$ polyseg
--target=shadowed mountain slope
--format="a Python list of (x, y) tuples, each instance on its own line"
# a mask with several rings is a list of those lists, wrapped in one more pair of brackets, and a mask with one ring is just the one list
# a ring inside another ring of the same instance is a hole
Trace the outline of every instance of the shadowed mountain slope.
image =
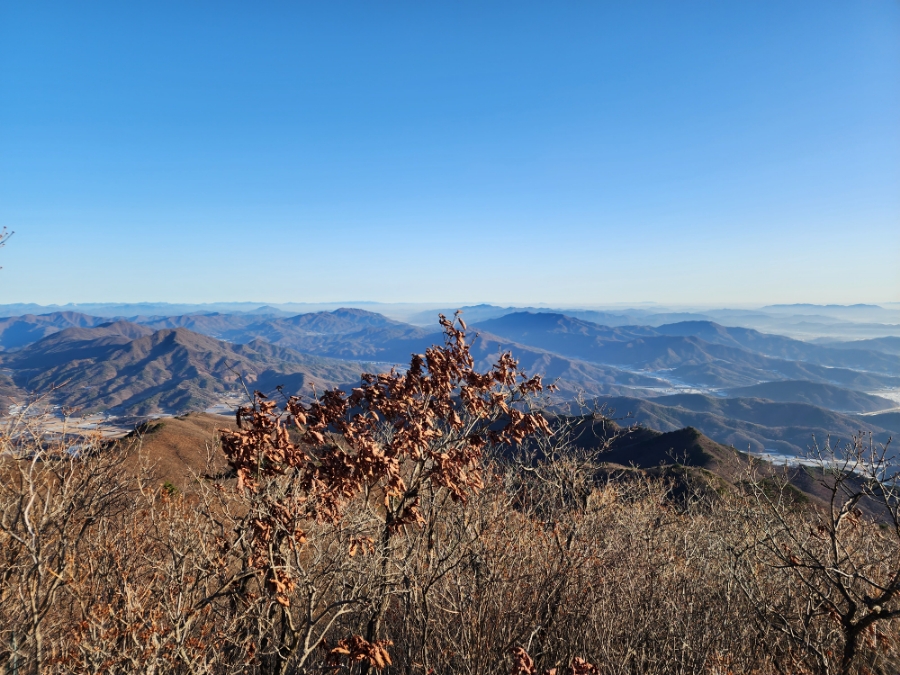
[[(731, 489), (743, 490), (745, 481), (751, 476), (767, 481), (786, 481), (793, 491), (787, 495), (790, 499), (828, 509), (831, 493), (827, 486), (833, 478), (824, 473), (822, 466), (797, 465), (789, 466), (778, 465), (718, 443), (691, 426), (663, 433), (640, 425), (623, 431), (607, 420), (601, 427), (592, 421), (585, 424), (577, 443), (583, 447), (593, 447), (617, 432), (622, 435), (613, 441), (611, 448), (599, 456), (607, 463), (607, 478), (614, 480), (631, 480), (638, 474), (665, 478), (672, 484), (674, 498), (679, 499), (700, 492), (709, 495)], [(863, 511), (878, 520), (887, 517), (884, 506), (866, 497), (859, 504)], [(849, 477), (850, 482), (860, 483), (861, 478)]]
[(316, 333), (336, 334), (341, 333), (351, 333), (363, 329), (397, 327), (407, 326), (407, 324), (390, 319), (380, 314), (359, 309), (351, 308), (343, 308), (328, 312), (320, 312), (304, 314), (278, 320), (279, 324), (292, 326)]
[(564, 357), (554, 353), (529, 347), (488, 334), (480, 334), (472, 346), (472, 353), (478, 369), (485, 370), (497, 362), (501, 354), (508, 351), (512, 353), (526, 373), (542, 375), (546, 384), (556, 383), (560, 390), (558, 395), (570, 400), (578, 395), (594, 396), (604, 394), (649, 394), (650, 391), (639, 391), (643, 389), (666, 387), (666, 382), (647, 374), (634, 373), (615, 368)]
[(779, 361), (772, 359), (770, 370), (722, 361), (708, 363), (697, 366), (682, 366), (673, 369), (666, 374), (679, 380), (698, 385), (724, 389), (740, 386), (747, 386), (773, 380), (801, 380), (829, 384), (864, 392), (900, 386), (900, 377), (866, 372), (843, 368), (833, 368), (795, 361)]
[(133, 316), (132, 321), (149, 327), (154, 330), (185, 328), (192, 331), (220, 339), (231, 339), (230, 335), (241, 335), (248, 327), (266, 322), (271, 317), (262, 317), (258, 315), (246, 314), (207, 313), (203, 314), (191, 314), (167, 317), (149, 316)]
[(275, 344), (308, 353), (335, 358), (355, 360), (361, 359), (400, 364), (407, 363), (411, 353), (420, 353), (436, 342), (441, 340), (440, 335), (424, 329), (404, 324), (378, 327), (366, 327), (343, 333), (313, 333), (301, 328), (294, 328), (279, 322), (259, 331), (259, 337)]
[(614, 423), (606, 422), (603, 428), (599, 430), (596, 424), (587, 424), (578, 436), (577, 443), (583, 447), (592, 447), (617, 434), (621, 435), (613, 441), (611, 447), (599, 457), (607, 463), (623, 466), (633, 466), (647, 469), (665, 465), (679, 464), (704, 469), (732, 481), (736, 480), (746, 470), (750, 456), (716, 442), (692, 427), (687, 427), (665, 432), (661, 432), (645, 426), (639, 426), (623, 429)]
[[(55, 333), (20, 351), (4, 356), (2, 360), (3, 364), (18, 371), (46, 371), (79, 362), (95, 359), (103, 359), (120, 347), (135, 339), (146, 337), (154, 333), (151, 329), (124, 321), (103, 324), (95, 328), (68, 328)], [(22, 372), (17, 372), (15, 378), (20, 384), (24, 383)]]

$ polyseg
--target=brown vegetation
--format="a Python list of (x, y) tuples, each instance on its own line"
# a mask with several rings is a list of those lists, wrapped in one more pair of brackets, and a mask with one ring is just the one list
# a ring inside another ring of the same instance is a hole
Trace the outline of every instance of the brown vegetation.
[(615, 440), (603, 432), (595, 444), (582, 443), (586, 421), (607, 428), (599, 416), (544, 419), (531, 405), (541, 382), (523, 376), (510, 356), (485, 373), (474, 371), (463, 324), (445, 321), (446, 343), (413, 360), (409, 371), (369, 377), (351, 394), (328, 393), (308, 404), (289, 398), (283, 407), (265, 399), (238, 414), (239, 428), (223, 432), (222, 449), (211, 445), (210, 464), (194, 464), (194, 479), (175, 486), (143, 461), (140, 440), (106, 447), (97, 439), (47, 438), (24, 416), (3, 432), (0, 464), (0, 665), (10, 673), (361, 673), (373, 670), (403, 674), (893, 673), (900, 669), (900, 531), (895, 479), (886, 448), (857, 443), (842, 454), (851, 462), (814, 474), (832, 496), (822, 509), (805, 503), (770, 471), (709, 485), (673, 480), (673, 473), (631, 471), (624, 481), (602, 461)]

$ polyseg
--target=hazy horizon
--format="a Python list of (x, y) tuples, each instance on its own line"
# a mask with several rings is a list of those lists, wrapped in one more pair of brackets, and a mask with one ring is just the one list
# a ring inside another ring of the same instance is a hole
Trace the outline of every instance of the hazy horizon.
[(655, 307), (678, 310), (697, 309), (728, 309), (743, 310), (779, 307), (818, 307), (847, 308), (867, 306), (876, 307), (887, 307), (900, 306), (900, 301), (877, 301), (846, 303), (822, 303), (800, 302), (787, 303), (769, 302), (722, 303), (693, 303), (689, 302), (667, 303), (652, 301), (584, 303), (511, 301), (493, 300), (424, 300), (416, 302), (397, 301), (385, 302), (374, 300), (347, 299), (312, 301), (300, 300), (273, 301), (269, 300), (234, 300), (222, 299), (197, 302), (144, 299), (131, 301), (102, 301), (54, 302), (42, 303), (27, 301), (0, 302), (0, 306), (32, 305), (46, 307), (140, 305), (157, 305), (190, 306), (246, 305), (255, 307), (304, 305), (315, 306), (341, 306), (354, 307), (360, 305), (442, 307), (506, 306), (510, 307), (610, 309), (614, 308), (629, 309), (650, 308)]

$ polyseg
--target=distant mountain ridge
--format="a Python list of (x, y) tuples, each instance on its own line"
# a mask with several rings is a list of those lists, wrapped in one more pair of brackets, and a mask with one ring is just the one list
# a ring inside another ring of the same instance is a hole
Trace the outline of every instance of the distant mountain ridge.
[(900, 356), (900, 337), (883, 337), (845, 342), (825, 343), (826, 346), (837, 349), (863, 349), (880, 351), (889, 354)]
[(320, 389), (353, 384), (359, 380), (360, 365), (282, 351), (278, 353), (269, 345), (231, 345), (182, 328), (153, 331), (145, 326), (119, 321), (91, 329), (68, 328), (19, 351), (0, 356), (0, 364), (11, 370), (13, 384), (22, 391), (51, 392), (53, 402), (90, 412), (101, 410), (135, 415), (203, 409), (220, 401), (224, 394), (240, 392), (239, 380), (242, 376), (250, 387), (268, 391), (285, 384), (287, 393), (313, 393), (307, 386), (314, 384)]
[(696, 336), (708, 342), (751, 350), (770, 357), (788, 360), (797, 360), (832, 367), (857, 368), (892, 374), (900, 373), (900, 360), (891, 357), (876, 349), (867, 349), (862, 346), (857, 348), (846, 346), (839, 350), (829, 346), (813, 344), (781, 336), (762, 333), (753, 329), (734, 327), (726, 327), (713, 322), (699, 321), (692, 321), (663, 325), (655, 329), (658, 334), (669, 335)]
[(474, 323), (520, 311), (560, 313), (608, 326), (639, 325), (654, 326), (692, 320), (714, 321), (723, 325), (753, 328), (761, 331), (806, 339), (821, 338), (848, 340), (900, 335), (900, 303), (888, 303), (884, 305), (773, 305), (754, 309), (704, 308), (690, 309), (670, 308), (650, 303), (638, 306), (620, 306), (605, 308), (563, 306), (557, 307), (502, 306), (487, 304), (446, 306), (442, 309), (433, 305), (393, 303), (357, 302), (282, 303), (224, 302), (200, 304), (145, 303), (85, 303), (61, 305), (41, 305), (26, 303), (0, 305), (0, 316), (17, 316), (29, 313), (36, 315), (68, 311), (107, 317), (167, 316), (219, 313), (238, 315), (281, 317), (314, 312), (329, 312), (342, 307), (353, 307), (383, 314), (397, 320), (432, 327), (439, 310), (448, 316), (459, 308), (464, 309), (468, 321)]
[(247, 342), (260, 337), (276, 342), (316, 335), (340, 335), (371, 328), (403, 327), (412, 328), (400, 322), (394, 321), (379, 314), (353, 308), (341, 308), (331, 312), (319, 312), (282, 317), (261, 316), (253, 313), (235, 315), (218, 313), (204, 314), (193, 314), (171, 317), (136, 317), (133, 321), (159, 329), (181, 327), (235, 342)]
[[(307, 354), (348, 361), (366, 360), (388, 364), (405, 365), (413, 353), (423, 353), (429, 347), (443, 339), (437, 328), (427, 329), (398, 322), (364, 310), (341, 309), (326, 313), (315, 313), (258, 322), (241, 319), (244, 325), (225, 331), (226, 319), (220, 315), (193, 316), (146, 322), (151, 326), (185, 325), (194, 330), (215, 333), (218, 337), (239, 343), (255, 340), (261, 340)], [(490, 367), (503, 350), (510, 350), (521, 360), (524, 368), (529, 372), (542, 374), (550, 380), (558, 380), (563, 393), (574, 396), (580, 391), (591, 395), (635, 392), (635, 388), (666, 387), (666, 382), (649, 375), (632, 373), (616, 368), (565, 357), (484, 333), (475, 341), (473, 349), (482, 368)]]
[[(53, 391), (55, 402), (87, 411), (108, 410), (136, 415), (164, 412), (180, 413), (204, 408), (220, 401), (223, 395), (239, 391), (239, 376), (243, 376), (250, 387), (270, 392), (282, 384), (286, 393), (311, 393), (310, 384), (321, 390), (338, 386), (353, 386), (363, 371), (381, 372), (393, 362), (403, 366), (413, 352), (421, 353), (435, 342), (434, 334), (401, 324), (334, 335), (308, 335), (305, 346), (325, 354), (305, 353), (257, 337), (246, 343), (229, 343), (180, 327), (154, 330), (148, 326), (124, 321), (106, 322), (93, 328), (69, 327), (16, 351), (0, 355), (0, 365), (12, 372), (9, 381), (0, 381), (0, 392)], [(565, 396), (637, 393), (666, 383), (651, 377), (569, 359), (485, 335), (472, 346), (479, 368), (488, 369), (504, 351), (513, 350), (527, 372), (544, 374), (550, 382), (557, 380)], [(335, 351), (341, 358), (329, 357)], [(365, 340), (377, 336), (371, 344)]]
[(671, 431), (690, 426), (695, 428), (719, 443), (754, 452), (773, 450), (790, 455), (800, 455), (806, 452), (815, 439), (822, 444), (831, 435), (834, 442), (846, 441), (859, 432), (873, 432), (876, 441), (886, 442), (896, 431), (877, 425), (877, 416), (868, 417), (850, 416), (805, 403), (787, 403), (748, 398), (718, 398), (696, 394), (679, 394), (648, 399), (641, 399), (630, 397), (598, 397), (597, 402), (605, 405), (618, 416), (633, 412), (635, 421), (661, 431)]
[[(742, 328), (728, 328), (712, 322), (684, 322), (656, 327), (642, 326), (609, 327), (561, 314), (516, 312), (475, 326), (513, 342), (596, 364), (652, 370), (669, 369), (674, 378), (700, 386), (726, 388), (751, 385), (777, 377), (808, 380), (868, 391), (886, 386), (900, 386), (900, 357), (880, 350), (816, 345)], [(229, 342), (246, 343), (260, 339), (302, 352), (342, 359), (363, 359), (404, 363), (412, 351), (421, 351), (434, 340), (437, 330), (411, 326), (362, 309), (342, 309), (283, 317), (215, 313), (169, 317), (134, 317), (131, 321), (157, 329), (182, 327)], [(104, 320), (73, 312), (0, 320), (0, 348), (16, 349), (68, 326), (94, 327)]]
[[(475, 328), (506, 337), (517, 342), (592, 362), (650, 370), (671, 369), (674, 376), (686, 382), (718, 387), (739, 386), (772, 379), (793, 378), (854, 386), (860, 375), (848, 363), (859, 367), (860, 360), (874, 372), (867, 373), (859, 386), (900, 386), (900, 359), (878, 352), (833, 349), (776, 336), (769, 336), (747, 329), (731, 329), (709, 322), (695, 322), (666, 325), (656, 328), (642, 326), (604, 327), (560, 314), (512, 313), (501, 318), (480, 322)], [(821, 364), (767, 355), (746, 346), (754, 342), (762, 349), (793, 350), (799, 355), (825, 362)], [(703, 367), (713, 365), (718, 370), (717, 374)], [(699, 332), (713, 342), (697, 336), (692, 331)]]
[(55, 312), (41, 315), (27, 314), (21, 316), (0, 318), (0, 350), (4, 351), (22, 348), (43, 338), (66, 328), (77, 327), (93, 327), (109, 321), (107, 318), (96, 317), (74, 312)]
[[(471, 349), (479, 369), (489, 368), (505, 350), (513, 353), (524, 370), (558, 384), (557, 402), (583, 396), (632, 404), (648, 424), (665, 432), (692, 425), (717, 442), (758, 449), (772, 448), (791, 453), (801, 451), (812, 437), (831, 432), (845, 436), (866, 429), (885, 439), (896, 424), (891, 415), (898, 396), (887, 389), (900, 389), (900, 355), (891, 353), (900, 337), (843, 343), (811, 343), (698, 318), (659, 325), (601, 325), (583, 317), (543, 310), (532, 312), (515, 311), (476, 322), (466, 315), (475, 338)], [(354, 384), (362, 371), (379, 372), (408, 364), (410, 356), (443, 341), (435, 317), (429, 327), (415, 326), (367, 310), (353, 307), (291, 315), (279, 315), (276, 307), (257, 306), (240, 313), (207, 312), (169, 316), (139, 315), (127, 320), (64, 312), (0, 319), (0, 394), (15, 397), (26, 391), (48, 391), (56, 384), (55, 401), (87, 410), (111, 410), (139, 414), (201, 410), (239, 391), (238, 372), (250, 387), (270, 391), (282, 384), (288, 393)], [(710, 314), (737, 315), (737, 311), (714, 310)], [(486, 314), (497, 311), (492, 305), (479, 307)], [(682, 393), (692, 388), (705, 394)]]
[(850, 413), (868, 413), (888, 410), (898, 407), (897, 403), (889, 399), (848, 390), (831, 385), (804, 381), (786, 380), (788, 381), (774, 381), (730, 390), (727, 396), (742, 398), (760, 398), (778, 402), (791, 402), (808, 403), (831, 410)]

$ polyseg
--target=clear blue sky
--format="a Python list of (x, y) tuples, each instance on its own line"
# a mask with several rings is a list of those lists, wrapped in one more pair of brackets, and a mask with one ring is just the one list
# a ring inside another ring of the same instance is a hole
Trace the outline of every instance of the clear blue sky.
[(0, 5), (0, 221), (17, 233), (0, 255), (0, 302), (173, 301), (482, 301), (575, 304), (650, 301), (725, 305), (755, 302), (851, 302), (900, 300), (900, 3), (895, 0), (672, 2), (359, 2), (129, 2), (53, 3), (4, 1)]

